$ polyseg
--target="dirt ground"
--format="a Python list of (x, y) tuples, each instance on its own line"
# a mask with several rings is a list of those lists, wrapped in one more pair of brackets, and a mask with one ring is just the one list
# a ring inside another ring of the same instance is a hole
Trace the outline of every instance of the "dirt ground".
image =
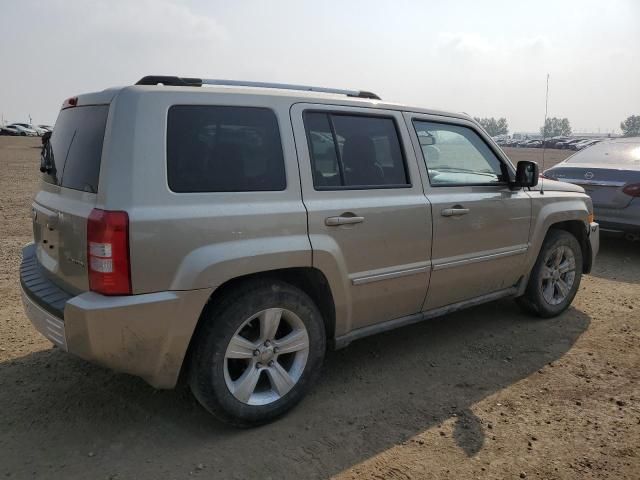
[[(282, 420), (254, 430), (234, 430), (210, 418), (182, 388), (172, 391), (155, 391), (141, 380), (93, 366), (55, 349), (31, 327), (21, 308), (17, 273), (21, 246), (31, 240), (30, 201), (38, 181), (38, 140), (0, 136), (0, 478), (164, 479), (201, 478), (310, 479), (314, 478), (419, 479), (525, 478), (542, 479), (640, 479), (640, 245), (605, 236), (593, 275), (585, 276), (573, 307), (559, 318), (542, 321), (521, 314), (512, 301), (501, 301), (355, 342), (347, 349), (329, 354), (321, 381), (306, 400)], [(539, 158), (540, 150), (514, 149), (508, 151), (514, 160)], [(547, 166), (565, 157), (565, 152), (547, 151)]]

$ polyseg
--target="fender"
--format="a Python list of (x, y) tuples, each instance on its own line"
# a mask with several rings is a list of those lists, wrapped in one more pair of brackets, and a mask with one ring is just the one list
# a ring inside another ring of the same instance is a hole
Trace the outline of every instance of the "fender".
[(171, 284), (170, 290), (186, 290), (208, 288), (216, 289), (227, 281), (241, 276), (273, 270), (296, 267), (312, 267), (312, 254), (308, 236), (304, 234), (299, 235), (265, 237), (216, 243), (203, 246), (192, 251), (184, 257), (178, 268)]
[(589, 197), (577, 196), (575, 192), (547, 192), (544, 196), (532, 194), (532, 220), (530, 230), (530, 246), (526, 258), (525, 263), (527, 270), (527, 275), (533, 267), (537, 259), (543, 243), (548, 231), (552, 225), (562, 222), (574, 220), (578, 220), (584, 224), (585, 232), (589, 228), (588, 219), (589, 212), (588, 207)]

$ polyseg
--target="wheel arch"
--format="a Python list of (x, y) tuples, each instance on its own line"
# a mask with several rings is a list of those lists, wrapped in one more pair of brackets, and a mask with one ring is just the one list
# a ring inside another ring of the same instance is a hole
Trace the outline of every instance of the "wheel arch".
[(333, 347), (335, 337), (336, 319), (336, 313), (333, 293), (326, 277), (322, 271), (313, 267), (292, 267), (252, 273), (229, 279), (214, 290), (209, 297), (200, 314), (188, 344), (180, 372), (180, 381), (183, 381), (190, 362), (190, 356), (199, 331), (206, 320), (208, 310), (229, 292), (246, 282), (261, 280), (281, 281), (292, 285), (298, 288), (308, 295), (319, 309), (324, 323), (327, 344)]
[(552, 229), (563, 230), (575, 236), (580, 245), (583, 258), (583, 273), (589, 273), (591, 269), (592, 258), (588, 236), (588, 225), (586, 220), (588, 213), (586, 203), (577, 199), (566, 201), (561, 201), (550, 203), (541, 208), (532, 227), (532, 233), (526, 263), (526, 274), (522, 277), (516, 297), (524, 294), (531, 272), (540, 253), (545, 240)]
[[(531, 226), (530, 245), (526, 261), (527, 275), (533, 267), (537, 259), (550, 230), (555, 229), (565, 230), (575, 236), (580, 244), (584, 260), (584, 265), (588, 269), (583, 273), (589, 273), (591, 266), (591, 257), (589, 249), (588, 233), (589, 227), (588, 218), (589, 214), (588, 197), (582, 198), (578, 196), (553, 196), (553, 191), (548, 197), (543, 200), (534, 201), (533, 208), (533, 222)], [(564, 192), (560, 192), (556, 195), (564, 195)]]
[(580, 220), (568, 220), (566, 221), (558, 222), (551, 225), (546, 234), (545, 239), (551, 229), (559, 230), (563, 230), (573, 235), (578, 241), (580, 245), (583, 261), (583, 267), (582, 272), (586, 274), (591, 272), (591, 263), (592, 256), (590, 250), (590, 244), (588, 238), (588, 233), (584, 223)]

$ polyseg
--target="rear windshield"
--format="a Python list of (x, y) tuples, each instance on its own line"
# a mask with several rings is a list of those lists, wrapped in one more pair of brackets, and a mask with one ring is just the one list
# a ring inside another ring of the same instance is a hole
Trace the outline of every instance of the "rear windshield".
[(283, 154), (277, 120), (273, 111), (265, 108), (249, 107), (178, 105), (170, 108), (168, 115), (167, 138), (167, 166), (169, 188), (175, 192), (231, 192), (284, 190), (286, 183)]
[(574, 155), (567, 160), (567, 163), (588, 163), (590, 164), (601, 163), (640, 165), (640, 142), (602, 142), (594, 145)]
[(49, 144), (43, 148), (43, 165), (47, 166), (47, 170), (43, 175), (44, 181), (64, 187), (93, 193), (97, 192), (102, 150), (109, 105), (91, 105), (63, 109), (59, 114)]

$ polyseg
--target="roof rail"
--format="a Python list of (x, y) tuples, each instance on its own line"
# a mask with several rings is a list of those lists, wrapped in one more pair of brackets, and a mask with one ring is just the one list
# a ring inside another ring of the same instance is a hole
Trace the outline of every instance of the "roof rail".
[(185, 86), (200, 87), (204, 85), (234, 86), (251, 87), (268, 88), (327, 93), (340, 94), (352, 97), (380, 100), (380, 97), (374, 93), (366, 91), (351, 90), (288, 84), (273, 83), (249, 81), (214, 79), (207, 79), (191, 78), (172, 76), (153, 76), (146, 76), (139, 80), (135, 85), (154, 85), (161, 84), (171, 86)]

